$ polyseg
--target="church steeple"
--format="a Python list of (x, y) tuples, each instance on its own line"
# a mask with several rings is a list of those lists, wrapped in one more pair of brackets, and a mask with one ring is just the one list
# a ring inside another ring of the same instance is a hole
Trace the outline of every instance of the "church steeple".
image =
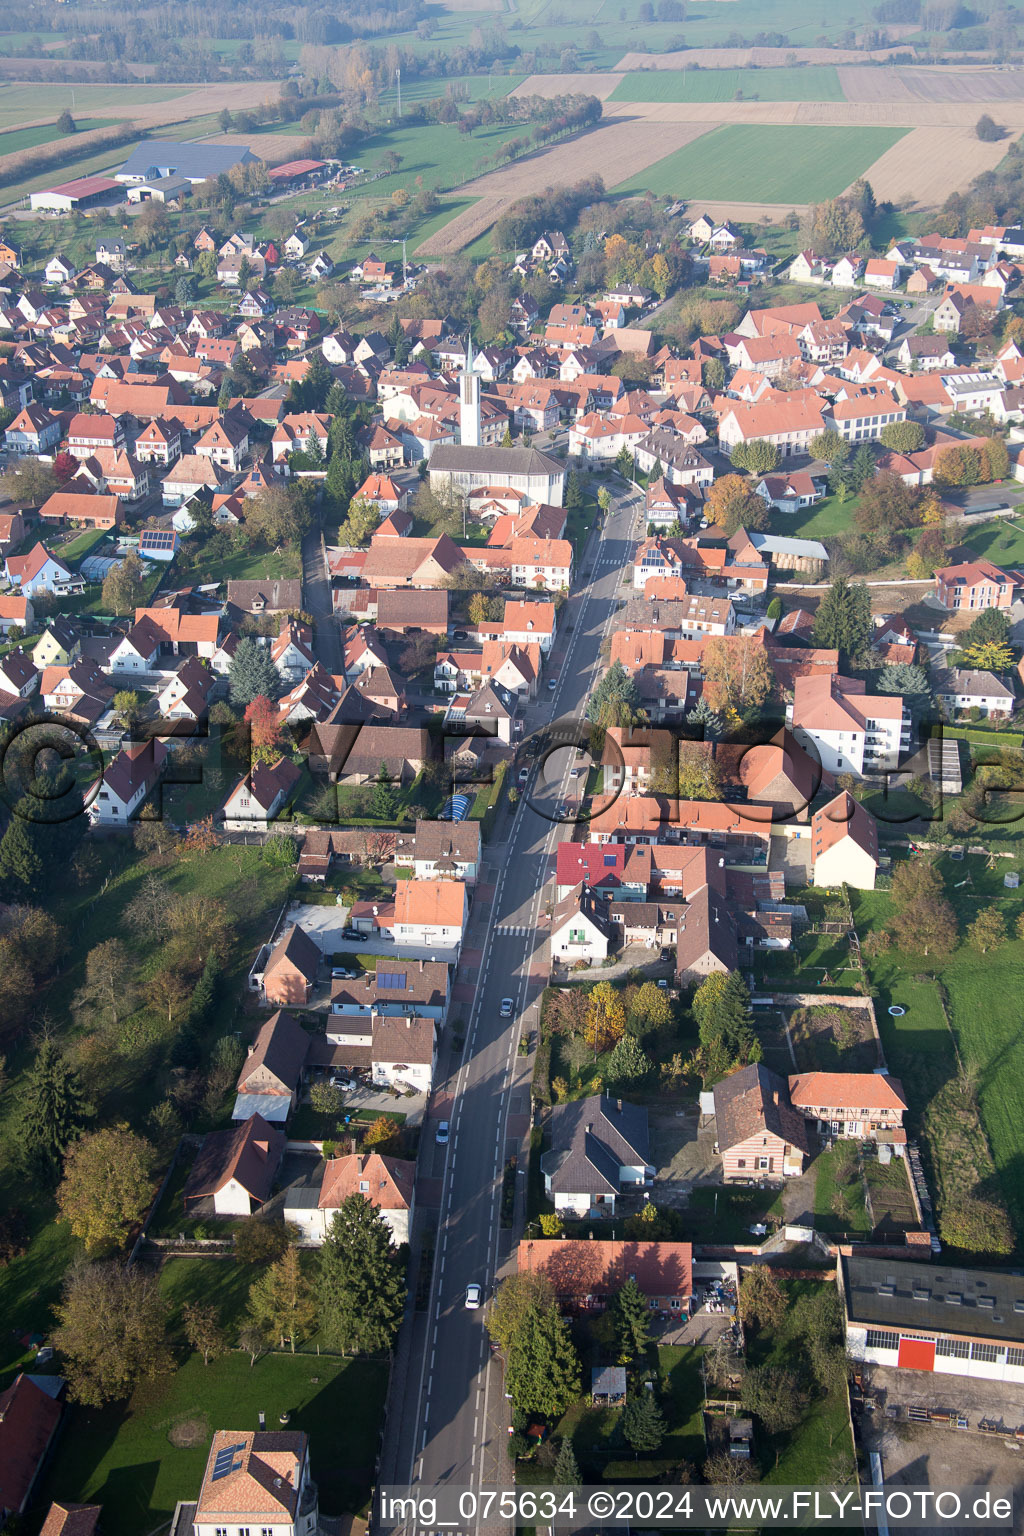
[(465, 446), (481, 446), (481, 406), (480, 379), (474, 368), (474, 356), (471, 334), (467, 336), (466, 363), (460, 377), (459, 385), (460, 407), (460, 445)]

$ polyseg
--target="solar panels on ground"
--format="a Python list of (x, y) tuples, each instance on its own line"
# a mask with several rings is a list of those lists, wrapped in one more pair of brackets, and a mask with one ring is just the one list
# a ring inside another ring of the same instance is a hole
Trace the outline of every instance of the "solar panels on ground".
[(217, 1452), (211, 1477), (211, 1481), (220, 1479), (241, 1468), (242, 1462), (239, 1456), (245, 1449), (245, 1444), (242, 1443), (222, 1448)]

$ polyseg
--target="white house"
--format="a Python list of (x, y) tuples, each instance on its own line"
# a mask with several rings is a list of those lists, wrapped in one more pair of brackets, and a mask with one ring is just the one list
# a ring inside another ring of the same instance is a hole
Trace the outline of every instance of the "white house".
[(812, 883), (817, 886), (837, 889), (844, 885), (857, 889), (873, 890), (879, 862), (877, 824), (873, 816), (845, 790), (813, 814), (810, 828)]
[(895, 768), (910, 746), (911, 720), (900, 695), (868, 695), (863, 680), (845, 678), (836, 672), (795, 678), (793, 703), (787, 708), (787, 720), (801, 745), (818, 756), (823, 768), (831, 773), (851, 773), (859, 777)]
[(612, 929), (599, 903), (582, 882), (570, 891), (556, 906), (552, 915), (550, 938), (551, 955), (569, 966), (582, 959), (592, 964), (603, 960), (608, 956)]
[(103, 773), (95, 796), (88, 805), (88, 817), (95, 824), (110, 826), (126, 826), (158, 781), (168, 754), (168, 747), (156, 737), (148, 741), (130, 743), (120, 751)]
[(414, 880), (398, 881), (395, 892), (394, 938), (396, 946), (402, 943), (458, 950), (461, 944), (468, 916), (469, 904), (466, 885), (462, 881), (448, 879)]
[(287, 758), (282, 757), (273, 764), (257, 763), (235, 788), (225, 803), (223, 810), (224, 825), (227, 830), (265, 830), (268, 823), (274, 819), (301, 778), (302, 770)]
[(247, 1217), (262, 1207), (270, 1197), (284, 1150), (286, 1138), (283, 1132), (271, 1126), (259, 1113), (255, 1113), (239, 1125), (229, 1130), (207, 1133), (185, 1185), (184, 1200), (186, 1214), (193, 1214), (200, 1200), (211, 1201), (215, 1215)]
[(411, 1087), (418, 1092), (428, 1093), (432, 1085), (436, 1056), (436, 1027), (433, 1019), (415, 1016), (393, 1016), (375, 1015), (373, 1021), (371, 1079), (374, 1084), (386, 1087)]
[(285, 1193), (283, 1219), (297, 1226), (308, 1241), (322, 1243), (339, 1208), (347, 1197), (358, 1194), (373, 1206), (388, 1228), (396, 1248), (408, 1242), (414, 1208), (415, 1163), (374, 1152), (330, 1158), (325, 1165), (320, 1185), (302, 1183), (293, 1185)]
[(314, 1536), (318, 1529), (318, 1493), (311, 1474), (308, 1437), (304, 1432), (275, 1428), (271, 1431), (219, 1430), (214, 1434), (198, 1498), (190, 1506), (179, 1502), (170, 1525), (176, 1536), (233, 1536), (238, 1532), (264, 1536)]

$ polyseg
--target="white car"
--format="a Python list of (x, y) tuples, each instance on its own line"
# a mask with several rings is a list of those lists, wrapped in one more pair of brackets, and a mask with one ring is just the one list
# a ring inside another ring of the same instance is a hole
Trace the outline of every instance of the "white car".
[(483, 1293), (481, 1284), (472, 1283), (467, 1287), (465, 1301), (465, 1307), (472, 1310), (477, 1309), (481, 1306)]
[(438, 1145), (447, 1145), (449, 1138), (449, 1122), (446, 1120), (441, 1120), (438, 1125), (435, 1134), (435, 1140)]
[(500, 1016), (503, 1018), (508, 1018), (512, 1016), (514, 1009), (514, 1002), (512, 998), (506, 997), (501, 1000), (500, 1009)]

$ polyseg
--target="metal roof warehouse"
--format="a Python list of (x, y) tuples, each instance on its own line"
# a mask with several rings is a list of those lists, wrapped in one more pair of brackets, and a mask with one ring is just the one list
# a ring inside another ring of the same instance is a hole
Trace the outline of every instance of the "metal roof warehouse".
[(865, 1363), (1024, 1383), (1024, 1277), (1001, 1272), (959, 1269), (945, 1265), (847, 1256), (840, 1261), (840, 1277), (847, 1318), (847, 1348), (851, 1358)]

